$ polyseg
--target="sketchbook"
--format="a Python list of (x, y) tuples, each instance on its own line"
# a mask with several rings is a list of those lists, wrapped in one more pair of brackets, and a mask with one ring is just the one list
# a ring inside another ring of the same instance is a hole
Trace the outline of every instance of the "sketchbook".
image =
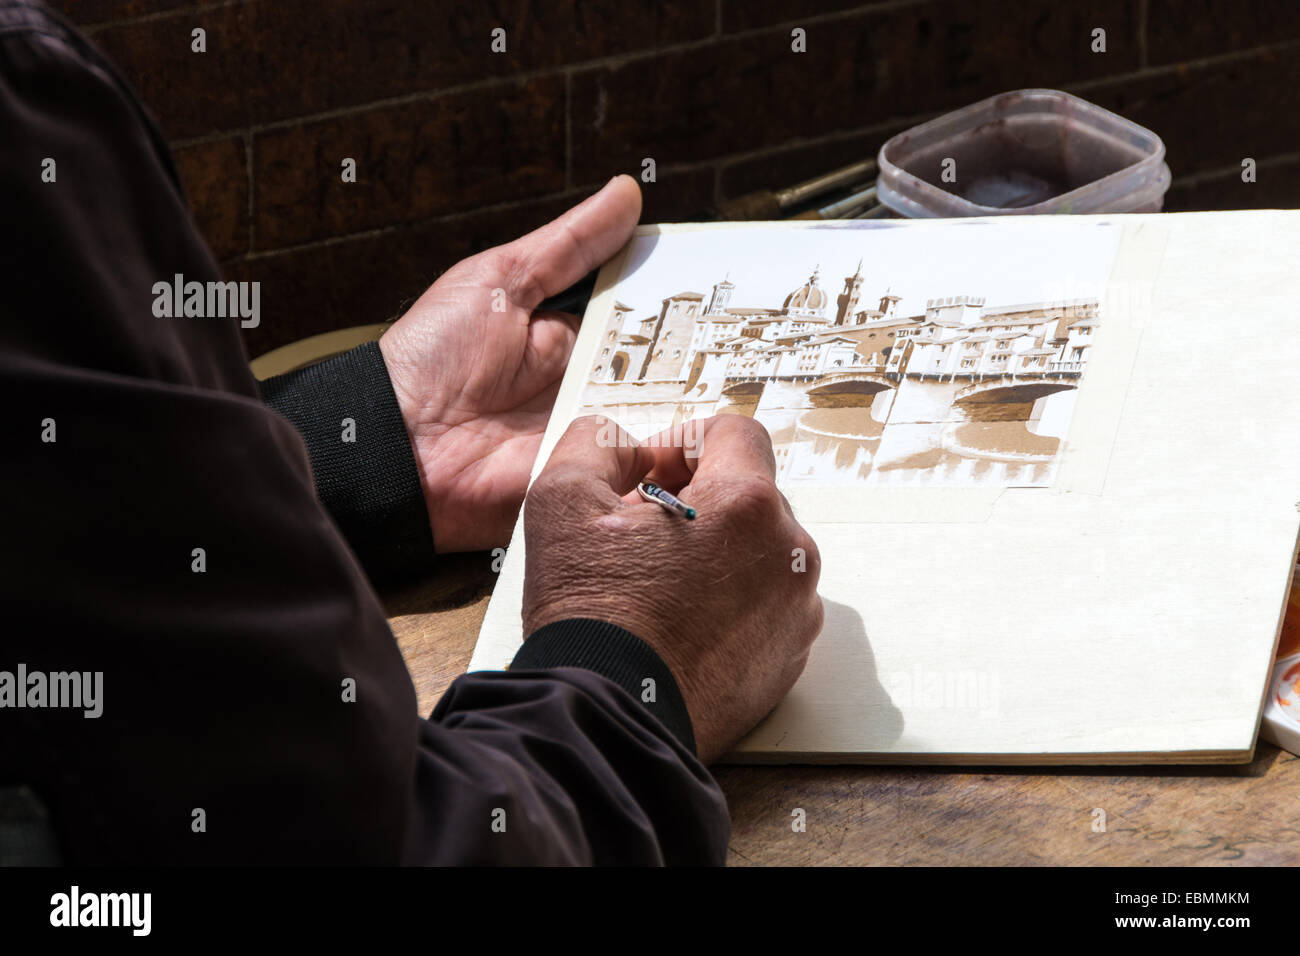
[[(600, 273), (534, 474), (572, 417), (601, 412), (641, 439), (691, 417), (751, 415), (768, 429), (778, 458), (778, 484), (821, 549), (826, 622), (803, 675), (788, 696), (730, 755), (729, 761), (1015, 764), (1244, 762), (1253, 752), (1300, 530), (1300, 212), (1268, 211), (1079, 217), (668, 225), (644, 227)], [(471, 670), (506, 668), (521, 643), (522, 524), (515, 528), (471, 663)]]

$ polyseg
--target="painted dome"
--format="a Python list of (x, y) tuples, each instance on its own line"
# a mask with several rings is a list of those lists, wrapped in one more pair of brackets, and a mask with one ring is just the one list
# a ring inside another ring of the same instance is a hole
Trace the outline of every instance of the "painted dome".
[(827, 295), (817, 284), (819, 270), (815, 269), (808, 282), (790, 294), (783, 303), (783, 310), (788, 313), (792, 312), (801, 313), (821, 313), (827, 302)]

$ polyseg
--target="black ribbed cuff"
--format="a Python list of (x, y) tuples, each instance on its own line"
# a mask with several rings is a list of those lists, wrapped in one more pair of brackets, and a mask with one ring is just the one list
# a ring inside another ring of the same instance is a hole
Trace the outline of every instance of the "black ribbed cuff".
[(694, 754), (696, 746), (691, 719), (678, 685), (670, 669), (651, 646), (627, 630), (600, 620), (581, 618), (572, 618), (545, 625), (532, 634), (517, 653), (510, 666), (511, 670), (575, 667), (593, 671), (615, 682), (639, 702)]
[[(378, 342), (370, 342), (321, 363), (261, 382), (262, 400), (296, 426), (307, 446), (318, 495), (372, 579), (395, 578), (428, 566), (435, 554), (430, 521), (410, 440)], [(345, 418), (354, 421), (354, 441), (345, 441)]]

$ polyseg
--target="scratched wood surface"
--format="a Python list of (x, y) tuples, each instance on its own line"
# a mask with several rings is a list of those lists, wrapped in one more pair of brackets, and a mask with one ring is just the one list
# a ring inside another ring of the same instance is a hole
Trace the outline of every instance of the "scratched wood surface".
[[(729, 860), (732, 865), (1224, 865), (1279, 865), (1300, 863), (1300, 760), (1262, 741), (1251, 764), (1231, 767), (1073, 768), (1060, 773), (1045, 769), (738, 766), (713, 768), (729, 802), (733, 823)], [(426, 581), (384, 595), (390, 622), (414, 679), (422, 713), (427, 714), (470, 659), (495, 576), (487, 553), (446, 558)], [(793, 830), (797, 810), (804, 810), (806, 830)]]

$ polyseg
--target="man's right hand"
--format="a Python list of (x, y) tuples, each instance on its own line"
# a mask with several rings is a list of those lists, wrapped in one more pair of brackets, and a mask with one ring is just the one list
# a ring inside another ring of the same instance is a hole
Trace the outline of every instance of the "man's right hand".
[[(724, 753), (780, 702), (801, 673), (824, 618), (816, 588), (821, 564), (816, 544), (796, 520), (774, 481), (775, 464), (769, 435), (756, 421), (738, 416), (722, 416), (685, 425), (682, 446), (642, 445), (607, 420), (590, 416), (572, 422), (525, 499), (526, 568), (523, 608), (524, 634), (566, 618), (596, 618), (626, 629), (651, 645), (673, 672), (690, 712), (700, 758), (707, 763)], [(691, 522), (635, 495), (635, 485), (647, 475), (696, 509), (698, 517)]]

